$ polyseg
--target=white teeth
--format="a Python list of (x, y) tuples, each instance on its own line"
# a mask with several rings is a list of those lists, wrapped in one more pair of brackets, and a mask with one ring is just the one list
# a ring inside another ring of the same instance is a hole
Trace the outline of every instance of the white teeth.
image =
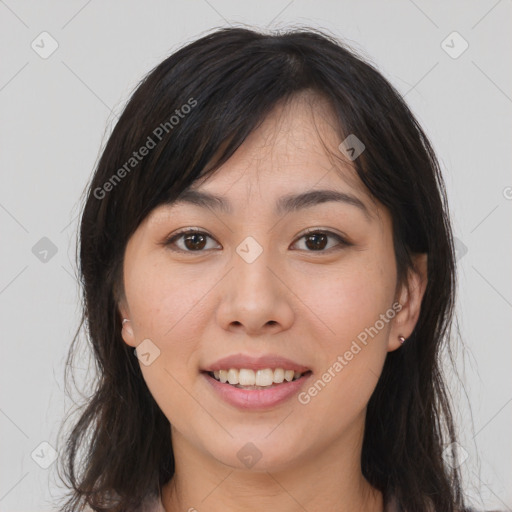
[(231, 368), (227, 370), (215, 370), (213, 373), (214, 377), (222, 383), (228, 382), (233, 385), (266, 387), (282, 383), (285, 381), (289, 382), (297, 379), (302, 375), (300, 372), (292, 370), (285, 370), (281, 368), (272, 369), (268, 368), (255, 371), (251, 369), (237, 369)]
[(274, 370), (274, 379), (273, 379), (275, 383), (282, 383), (284, 380), (285, 371), (281, 368), (279, 368)]
[(251, 386), (255, 385), (255, 372), (251, 369), (244, 369), (238, 370), (230, 369), (229, 371), (237, 372), (239, 376), (239, 384), (245, 386)]
[(239, 384), (239, 372), (235, 369), (229, 369), (227, 373), (228, 382), (233, 385), (235, 384)]
[[(265, 369), (261, 370), (257, 370), (255, 378), (255, 385), (260, 386), (271, 386), (273, 383), (274, 376), (274, 372), (270, 369)], [(245, 370), (241, 370), (241, 372), (239, 373), (241, 373)]]
[(292, 381), (294, 377), (294, 371), (292, 370), (286, 370), (284, 374), (284, 377), (286, 381)]

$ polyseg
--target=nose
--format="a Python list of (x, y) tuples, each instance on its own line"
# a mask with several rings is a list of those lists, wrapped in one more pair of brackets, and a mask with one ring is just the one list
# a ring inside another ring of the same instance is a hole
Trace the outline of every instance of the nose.
[(294, 312), (291, 302), (294, 296), (290, 289), (290, 285), (279, 271), (278, 265), (267, 256), (270, 251), (264, 250), (252, 263), (246, 260), (236, 252), (233, 257), (233, 267), (223, 280), (219, 291), (221, 299), (217, 312), (217, 319), (222, 328), (233, 332), (240, 331), (252, 335), (275, 333), (290, 328), (294, 320)]

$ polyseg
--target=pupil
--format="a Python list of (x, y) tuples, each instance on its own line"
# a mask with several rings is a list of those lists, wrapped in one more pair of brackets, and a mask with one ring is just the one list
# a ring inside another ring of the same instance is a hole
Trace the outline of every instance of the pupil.
[[(325, 234), (311, 234), (313, 235), (308, 235), (306, 245), (307, 243), (308, 248), (312, 248), (309, 243), (309, 241), (313, 239), (314, 240), (316, 245), (313, 246), (314, 250), (315, 249), (321, 248), (320, 249), (324, 248), (326, 244), (325, 245), (326, 238), (327, 238)], [(318, 245), (318, 238), (322, 238), (324, 243), (320, 243), (320, 248)]]
[[(205, 237), (201, 234), (190, 234), (186, 236), (185, 240), (185, 244), (188, 249), (200, 249), (204, 247)], [(198, 242), (201, 244), (202, 241), (202, 245), (199, 247), (193, 243), (191, 246), (188, 242), (195, 237), (201, 238), (201, 242)]]

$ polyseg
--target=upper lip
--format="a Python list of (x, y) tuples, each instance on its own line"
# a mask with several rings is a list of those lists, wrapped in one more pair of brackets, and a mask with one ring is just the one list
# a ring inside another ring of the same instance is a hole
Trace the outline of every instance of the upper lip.
[(256, 357), (244, 354), (234, 354), (220, 359), (204, 368), (203, 371), (210, 372), (208, 371), (226, 370), (231, 368), (238, 369), (248, 369), (257, 370), (271, 368), (269, 369), (281, 368), (285, 370), (292, 370), (303, 373), (310, 369), (303, 365), (284, 357), (274, 354), (269, 354)]

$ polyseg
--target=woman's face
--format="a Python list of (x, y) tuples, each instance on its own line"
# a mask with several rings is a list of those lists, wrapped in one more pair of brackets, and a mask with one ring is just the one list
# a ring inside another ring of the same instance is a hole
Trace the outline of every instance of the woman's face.
[[(314, 118), (308, 103), (296, 100), (284, 108), (277, 108), (211, 178), (194, 183), (194, 190), (220, 197), (229, 208), (221, 208), (219, 200), (201, 204), (185, 201), (158, 207), (143, 222), (127, 243), (124, 264), (124, 296), (119, 308), (126, 322), (122, 332), (125, 343), (138, 348), (141, 370), (150, 391), (171, 424), (175, 455), (195, 452), (209, 463), (259, 470), (283, 469), (310, 459), (327, 448), (360, 446), (367, 403), (376, 385), (387, 353), (399, 347), (398, 335), (409, 336), (416, 321), (420, 302), (403, 288), (396, 289), (397, 275), (389, 212), (372, 200), (350, 167), (350, 161), (333, 167), (320, 138), (343, 158), (327, 105), (317, 102)], [(228, 373), (229, 379), (257, 377), (262, 384), (294, 367), (308, 370), (298, 381), (244, 390), (215, 380), (206, 370), (235, 368), (245, 371)], [(201, 235), (186, 234), (174, 237), (183, 228), (195, 228)], [(215, 364), (229, 355), (248, 359)], [(317, 192), (305, 201), (289, 197)], [(319, 191), (329, 191), (332, 200), (327, 200)]]

